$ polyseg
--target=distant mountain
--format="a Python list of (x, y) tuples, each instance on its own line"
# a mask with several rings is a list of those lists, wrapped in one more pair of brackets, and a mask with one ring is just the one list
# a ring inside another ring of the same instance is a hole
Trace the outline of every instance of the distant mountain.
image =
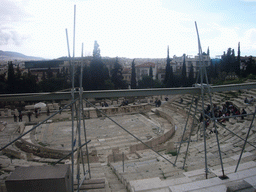
[(31, 56), (27, 56), (23, 54), (17, 52), (5, 51), (0, 50), (0, 60), (44, 60), (44, 58)]

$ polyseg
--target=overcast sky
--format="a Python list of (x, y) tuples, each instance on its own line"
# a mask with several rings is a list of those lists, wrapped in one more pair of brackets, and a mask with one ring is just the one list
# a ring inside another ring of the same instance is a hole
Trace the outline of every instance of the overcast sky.
[(20, 52), (26, 55), (43, 57), (49, 59), (57, 58), (68, 55), (65, 29), (68, 29), (71, 57), (73, 54), (73, 37), (74, 5), (76, 5), (76, 41), (75, 56), (81, 56), (81, 44), (84, 43), (84, 55), (92, 55), (94, 41), (97, 40), (101, 51), (101, 56), (139, 58), (165, 58), (168, 44), (170, 47), (170, 56), (176, 55), (180, 56), (184, 53), (190, 55), (196, 55), (198, 52), (196, 31), (194, 22), (197, 22), (203, 51), (207, 51), (209, 45), (211, 58), (220, 55), (230, 47), (235, 49), (235, 54), (237, 54), (238, 41), (241, 45), (241, 55), (256, 55), (256, 0), (1, 0), (0, 7), (0, 50)]

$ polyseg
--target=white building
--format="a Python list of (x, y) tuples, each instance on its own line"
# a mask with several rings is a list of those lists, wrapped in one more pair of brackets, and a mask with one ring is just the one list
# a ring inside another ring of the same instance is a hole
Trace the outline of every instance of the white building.
[(139, 79), (140, 81), (143, 77), (144, 76), (149, 76), (150, 71), (150, 67), (152, 67), (153, 77), (153, 79), (156, 79), (157, 70), (157, 66), (156, 64), (151, 62), (148, 62), (140, 65), (138, 65), (135, 67), (136, 77), (136, 78), (137, 83)]
[[(175, 54), (173, 57), (174, 58), (170, 60), (172, 61), (171, 65), (173, 68), (173, 73), (175, 74), (179, 74), (181, 73), (183, 64), (184, 58), (185, 57), (186, 70), (187, 76), (188, 77), (191, 66), (191, 64), (192, 64), (194, 72), (194, 78), (199, 70), (200, 66), (200, 60), (198, 54), (197, 56), (193, 56), (187, 55), (184, 54), (183, 56), (179, 57), (178, 58)], [(202, 56), (202, 60), (205, 66), (208, 67), (210, 66), (211, 60), (209, 54), (203, 54)]]

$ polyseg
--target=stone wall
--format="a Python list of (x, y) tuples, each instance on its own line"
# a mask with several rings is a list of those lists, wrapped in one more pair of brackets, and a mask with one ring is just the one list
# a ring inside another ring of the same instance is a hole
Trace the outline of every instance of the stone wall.
[[(161, 145), (164, 143), (168, 140), (173, 136), (175, 132), (175, 128), (173, 126), (171, 129), (161, 136), (156, 138), (151, 139), (151, 140), (143, 143), (147, 144), (150, 147), (157, 151), (160, 151), (166, 149), (167, 146), (165, 145)], [(138, 144), (130, 146), (130, 153), (133, 153), (140, 150), (148, 149), (149, 148), (145, 145), (141, 143)]]
[[(104, 107), (100, 108), (97, 110), (94, 108), (84, 108), (84, 114), (85, 118), (96, 118), (104, 116), (105, 113), (107, 115), (113, 115), (126, 113), (127, 114), (132, 113), (136, 113), (145, 112), (150, 110), (152, 106), (151, 105), (147, 103), (142, 103), (144, 104), (133, 105), (129, 105), (116, 107), (110, 106), (112, 107)], [(103, 115), (99, 110), (100, 110), (104, 113)]]
[[(152, 139), (144, 143), (147, 144), (147, 145), (157, 151), (166, 150), (174, 150), (173, 143), (164, 143), (167, 141), (175, 134), (175, 128), (174, 126), (172, 117), (168, 114), (161, 110), (157, 109), (156, 108), (154, 112), (158, 115), (164, 118), (170, 123), (171, 127), (167, 132), (160, 136)], [(130, 153), (134, 153), (137, 151), (147, 149), (149, 148), (145, 145), (141, 143), (138, 144), (130, 146)], [(190, 123), (191, 125), (192, 121), (190, 118), (188, 123)], [(181, 112), (181, 115), (184, 115), (184, 112)], [(178, 139), (181, 140), (181, 138)], [(185, 137), (187, 136), (186, 134)], [(189, 134), (188, 132), (187, 134)]]

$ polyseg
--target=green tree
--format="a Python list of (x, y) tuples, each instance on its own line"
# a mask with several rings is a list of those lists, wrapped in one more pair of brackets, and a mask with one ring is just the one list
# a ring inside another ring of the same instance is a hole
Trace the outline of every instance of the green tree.
[(245, 78), (246, 77), (251, 74), (255, 75), (256, 73), (256, 69), (255, 60), (251, 58), (253, 57), (251, 55), (247, 61), (246, 60), (245, 66), (246, 64), (246, 69), (244, 73)]
[(42, 78), (43, 81), (46, 80), (46, 76), (45, 71), (43, 71)]
[(188, 86), (192, 86), (194, 83), (194, 72), (193, 65), (191, 64), (189, 72), (188, 82)]
[(49, 79), (53, 77), (53, 73), (50, 67), (48, 67), (47, 74), (47, 79)]
[(167, 52), (167, 60), (165, 74), (164, 83), (166, 87), (171, 87), (172, 80), (172, 76), (170, 63), (169, 52), (169, 47), (168, 45)]
[(152, 82), (152, 77), (148, 76), (150, 75), (146, 75), (142, 77), (142, 80), (139, 80), (138, 83), (138, 88), (142, 88), (140, 89), (145, 88), (152, 88), (152, 84), (153, 80)]
[(83, 89), (86, 90), (90, 90), (90, 83), (91, 85), (90, 79), (91, 81), (90, 74), (90, 67), (88, 66), (84, 66), (83, 69)]
[(9, 63), (8, 61), (8, 71), (7, 75), (8, 73), (7, 80), (7, 93), (16, 93), (17, 89), (17, 80), (14, 72), (14, 68), (11, 60)]
[(90, 64), (90, 85), (89, 89), (92, 90), (97, 90), (106, 89), (105, 83), (108, 79), (109, 81), (109, 73), (108, 69), (104, 64), (101, 59), (99, 46), (96, 40), (94, 44), (93, 57), (92, 61)]
[(187, 82), (186, 67), (185, 59), (186, 55), (184, 53), (183, 55), (183, 61), (182, 72), (181, 77), (182, 75), (182, 86), (186, 86), (185, 87), (187, 86)]
[(27, 93), (34, 93), (39, 91), (39, 89), (37, 83), (37, 79), (35, 78), (38, 78), (34, 75), (32, 75), (30, 70), (28, 70), (28, 73), (24, 73), (22, 78), (23, 78), (22, 84), (23, 90), (22, 88), (22, 92)]
[(21, 76), (21, 71), (19, 67), (19, 66), (18, 64), (16, 71), (16, 77), (19, 81), (20, 80), (22, 75)]
[(151, 89), (154, 85), (153, 78), (153, 69), (151, 65), (150, 67), (149, 74), (151, 87), (150, 85)]
[(133, 59), (132, 64), (131, 80), (131, 89), (136, 89), (137, 85), (136, 78), (135, 65), (135, 61), (134, 63), (135, 59)]
[(95, 39), (94, 45), (93, 54), (93, 59), (101, 59), (100, 50), (99, 45)]
[(6, 77), (6, 73), (2, 73), (4, 74), (0, 74), (0, 93), (2, 94), (6, 93), (7, 85), (5, 75)]
[(118, 63), (118, 57), (116, 57), (116, 61), (115, 62), (114, 67), (111, 72), (112, 76), (111, 75), (111, 80), (114, 85), (114, 89), (122, 89), (127, 87), (125, 82), (123, 80), (122, 70), (123, 70), (122, 66)]
[(240, 54), (240, 41), (238, 44), (238, 50), (237, 55), (238, 53), (237, 57), (236, 66), (235, 72), (239, 77), (241, 75), (240, 68), (241, 59), (240, 56), (241, 52)]
[(235, 57), (234, 49), (228, 48), (226, 55), (224, 51), (224, 54), (222, 55), (222, 59), (221, 63), (222, 67), (222, 71), (224, 71), (228, 74), (229, 73), (236, 72), (237, 70), (237, 63)]
[(150, 66), (149, 75), (153, 80), (153, 71), (152, 66)]
[(81, 67), (79, 66), (75, 66), (74, 81), (74, 86), (76, 87), (80, 87), (80, 81)]

